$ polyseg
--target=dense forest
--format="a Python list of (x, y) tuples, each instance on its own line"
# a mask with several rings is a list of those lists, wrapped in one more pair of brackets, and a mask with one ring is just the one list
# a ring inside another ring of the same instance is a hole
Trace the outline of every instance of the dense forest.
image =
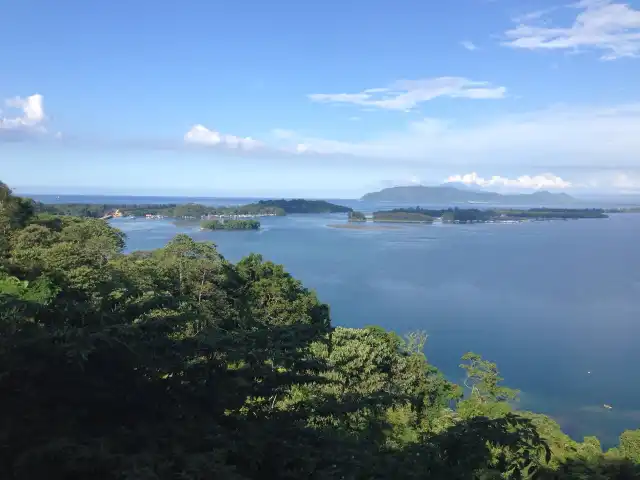
[(211, 215), (276, 215), (281, 216), (286, 214), (281, 208), (254, 203), (240, 206), (208, 206), (194, 203), (182, 204), (62, 204), (44, 204), (36, 201), (35, 208), (37, 213), (48, 213), (52, 214), (94, 218), (100, 218), (119, 209), (123, 215), (138, 217), (148, 215), (159, 215), (172, 218), (192, 218), (199, 219), (204, 216)]
[(564, 434), (556, 422), (543, 415), (513, 410), (517, 392), (503, 385), (497, 365), (471, 352), (460, 360), (466, 379), (461, 386), (449, 382), (424, 356), (426, 334), (416, 331), (403, 337), (376, 327), (360, 329), (333, 327), (328, 307), (281, 267), (253, 253), (234, 265), (221, 256), (213, 243), (198, 243), (185, 235), (178, 235), (162, 249), (124, 254), (125, 235), (99, 219), (37, 213), (34, 202), (14, 196), (0, 183), (0, 477), (4, 480), (79, 479), (350, 479), (623, 479), (640, 478), (640, 430), (623, 432), (617, 447), (604, 453), (594, 436), (577, 443)]
[(34, 202), (36, 213), (49, 213), (57, 215), (64, 215), (95, 218), (100, 218), (117, 210), (126, 216), (132, 216), (159, 215), (172, 218), (194, 218), (199, 219), (204, 216), (211, 215), (274, 215), (281, 216), (287, 214), (306, 213), (345, 213), (352, 212), (351, 208), (320, 200), (305, 200), (301, 199), (283, 200), (262, 200), (251, 204), (235, 206), (210, 206), (192, 203), (184, 204), (88, 204), (72, 203), (46, 204), (39, 202)]
[(352, 208), (339, 205), (322, 200), (310, 200), (300, 199), (286, 200), (262, 200), (256, 203), (261, 206), (279, 208), (289, 214), (296, 214), (303, 213), (307, 214), (316, 213), (348, 213), (352, 211)]

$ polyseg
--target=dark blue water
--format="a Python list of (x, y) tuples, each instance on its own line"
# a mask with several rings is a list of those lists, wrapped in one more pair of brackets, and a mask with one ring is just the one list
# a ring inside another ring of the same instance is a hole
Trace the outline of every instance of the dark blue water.
[[(283, 265), (307, 286), (316, 290), (321, 300), (331, 305), (333, 324), (354, 327), (376, 324), (402, 333), (421, 328), (429, 334), (426, 351), (428, 359), (454, 380), (460, 379), (459, 356), (473, 350), (498, 363), (507, 385), (521, 390), (521, 407), (553, 415), (573, 437), (597, 434), (605, 444), (615, 443), (621, 430), (640, 427), (640, 383), (636, 381), (640, 354), (640, 215), (620, 214), (605, 220), (591, 220), (465, 225), (405, 225), (392, 230), (352, 230), (332, 228), (326, 225), (344, 223), (345, 215), (316, 215), (263, 218), (261, 231), (201, 232), (197, 225), (179, 227), (168, 221), (146, 220), (114, 220), (113, 224), (127, 233), (129, 250), (158, 248), (178, 233), (190, 233), (196, 240), (213, 240), (223, 255), (234, 262), (252, 251)], [(139, 198), (77, 197), (77, 202), (118, 203), (152, 203)], [(207, 203), (224, 204), (246, 203), (244, 199), (207, 199)], [(377, 207), (354, 202), (360, 210), (371, 211)], [(156, 203), (181, 203), (175, 199), (163, 198)], [(603, 403), (614, 405), (611, 411), (603, 409)]]

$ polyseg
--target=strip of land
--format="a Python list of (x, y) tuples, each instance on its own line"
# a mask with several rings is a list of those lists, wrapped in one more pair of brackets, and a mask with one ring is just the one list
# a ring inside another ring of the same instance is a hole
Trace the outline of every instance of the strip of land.
[(193, 203), (181, 204), (89, 204), (85, 203), (49, 204), (34, 202), (36, 213), (48, 213), (56, 215), (64, 215), (95, 218), (142, 217), (149, 218), (168, 218), (192, 220), (197, 219), (237, 219), (268, 216), (283, 216), (289, 214), (338, 213), (345, 213), (352, 212), (351, 208), (320, 200), (307, 200), (301, 199), (283, 200), (262, 200), (250, 204), (234, 206), (211, 206)]
[(385, 225), (370, 225), (362, 224), (349, 223), (345, 224), (330, 224), (326, 226), (333, 228), (343, 229), (360, 230), (393, 230), (401, 228), (397, 226)]
[(582, 219), (600, 219), (608, 217), (602, 209), (575, 209), (553, 208), (517, 209), (503, 209), (495, 210), (450, 208), (446, 209), (425, 209), (418, 207), (397, 209), (385, 211), (376, 211), (369, 219), (361, 212), (350, 212), (349, 221), (355, 224), (369, 221), (378, 222), (403, 223), (432, 223), (437, 220), (446, 223), (492, 223), (499, 222), (557, 220)]

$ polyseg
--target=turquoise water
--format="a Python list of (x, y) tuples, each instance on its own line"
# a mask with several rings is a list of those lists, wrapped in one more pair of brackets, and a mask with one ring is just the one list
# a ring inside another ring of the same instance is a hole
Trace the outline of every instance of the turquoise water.
[[(312, 215), (262, 219), (262, 231), (200, 232), (198, 226), (177, 226), (169, 221), (145, 220), (113, 220), (113, 224), (127, 233), (129, 250), (160, 248), (177, 233), (188, 233), (196, 239), (214, 241), (223, 255), (234, 262), (250, 252), (260, 253), (267, 259), (285, 265), (288, 271), (318, 293), (321, 300), (331, 306), (333, 324), (354, 327), (376, 324), (401, 333), (417, 329), (426, 330), (429, 335), (426, 351), (428, 359), (454, 380), (460, 379), (459, 357), (467, 351), (475, 351), (498, 364), (507, 385), (521, 390), (521, 407), (553, 415), (573, 437), (597, 434), (606, 446), (615, 443), (621, 430), (640, 427), (640, 385), (636, 369), (640, 361), (640, 215), (612, 215), (610, 219), (503, 224), (449, 225), (405, 225), (393, 230), (363, 231), (331, 228), (326, 225), (346, 222), (345, 215)], [(112, 199), (93, 199), (97, 203), (110, 203)], [(603, 403), (614, 405), (610, 412), (602, 407)], [(130, 198), (127, 203), (144, 203)]]

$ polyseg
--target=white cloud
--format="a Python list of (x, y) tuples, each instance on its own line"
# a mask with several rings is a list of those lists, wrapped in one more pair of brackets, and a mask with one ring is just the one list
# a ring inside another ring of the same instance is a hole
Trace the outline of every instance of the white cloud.
[(470, 51), (473, 51), (478, 49), (478, 48), (473, 42), (469, 41), (462, 41), (460, 43), (462, 47)]
[(6, 116), (0, 117), (0, 129), (29, 131), (28, 130), (41, 132), (45, 131), (43, 124), (46, 118), (44, 113), (43, 96), (39, 94), (35, 94), (25, 98), (17, 97), (5, 101), (5, 105), (11, 109), (20, 112), (13, 116)]
[(484, 178), (480, 176), (475, 172), (463, 175), (455, 175), (449, 176), (445, 182), (450, 183), (462, 183), (468, 185), (475, 185), (483, 187), (506, 187), (528, 189), (567, 189), (573, 186), (571, 182), (566, 181), (559, 177), (549, 173), (532, 176), (524, 175), (513, 179), (500, 176), (493, 176), (489, 178)]
[(238, 137), (233, 135), (225, 134), (207, 128), (199, 124), (194, 126), (185, 134), (184, 139), (186, 143), (210, 146), (222, 146), (232, 149), (236, 149), (240, 148), (246, 150), (250, 150), (262, 145), (260, 141), (255, 140), (250, 137)]
[[(602, 59), (611, 60), (623, 57), (636, 57), (640, 55), (640, 11), (632, 8), (629, 4), (621, 3), (615, 3), (611, 0), (583, 0), (572, 6), (581, 10), (577, 15), (572, 25), (567, 27), (553, 27), (523, 23), (504, 33), (508, 39), (504, 44), (516, 48), (531, 49), (594, 49), (603, 51)], [(522, 22), (529, 22), (546, 15), (549, 11), (534, 12), (518, 19)]]
[(440, 77), (436, 78), (417, 80), (404, 80), (398, 81), (388, 87), (367, 89), (359, 93), (312, 94), (308, 96), (312, 101), (327, 103), (344, 103), (390, 110), (409, 110), (424, 102), (440, 97), (482, 99), (495, 99), (504, 98), (506, 91), (506, 87), (494, 87), (489, 82), (475, 81), (460, 77)]
[(540, 169), (555, 166), (612, 168), (617, 165), (636, 168), (640, 167), (640, 104), (627, 104), (614, 107), (584, 107), (580, 108), (557, 107), (522, 115), (509, 115), (477, 122), (470, 125), (459, 125), (454, 122), (428, 118), (417, 122), (410, 122), (404, 130), (384, 133), (365, 141), (352, 142), (296, 135), (289, 140), (295, 144), (305, 144), (305, 153), (348, 155), (396, 160), (410, 160), (424, 164), (453, 165), (501, 165), (505, 166), (524, 165)]

